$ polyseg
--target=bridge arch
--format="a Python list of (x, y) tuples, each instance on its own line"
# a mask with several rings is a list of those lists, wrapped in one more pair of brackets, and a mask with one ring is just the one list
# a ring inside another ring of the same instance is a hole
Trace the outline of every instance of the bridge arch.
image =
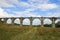
[(35, 18), (34, 20), (33, 18), (32, 25), (41, 25), (41, 22), (39, 18)]
[(17, 17), (14, 21), (15, 24), (20, 24), (20, 19), (18, 18)]
[(45, 19), (44, 22), (44, 24), (52, 24), (52, 21), (49, 19)]
[(30, 25), (30, 19), (29, 18), (25, 18), (25, 20), (24, 18), (22, 24), (25, 25)]
[(55, 22), (55, 27), (60, 27), (60, 19), (57, 19)]
[(52, 21), (48, 18), (49, 19), (44, 19), (44, 24), (43, 22), (44, 26), (45, 27), (51, 27), (52, 25)]
[(55, 24), (58, 22), (60, 22), (60, 19), (57, 19), (55, 22)]
[(2, 18), (1, 21), (4, 21), (4, 18)]
[(12, 20), (10, 18), (6, 20), (8, 21), (6, 23), (8, 24), (12, 24)]
[(4, 23), (4, 18), (0, 18), (0, 23)]

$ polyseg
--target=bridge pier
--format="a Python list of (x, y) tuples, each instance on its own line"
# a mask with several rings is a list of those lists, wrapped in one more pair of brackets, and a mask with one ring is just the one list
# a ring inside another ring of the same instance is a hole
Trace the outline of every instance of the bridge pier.
[(55, 21), (56, 20), (52, 19), (52, 27), (55, 28)]
[(41, 20), (41, 27), (44, 27), (44, 18), (42, 16), (40, 20)]
[(12, 22), (13, 25), (16, 18), (11, 18)]
[(30, 25), (32, 28), (32, 21), (33, 21), (32, 17), (30, 17)]
[(0, 23), (2, 23), (2, 18), (0, 18)]
[(4, 19), (3, 24), (7, 24), (7, 22), (8, 18), (2, 18)]
[(55, 28), (55, 24), (56, 18), (52, 17), (51, 19), (52, 23), (52, 27)]
[(18, 19), (20, 19), (20, 26), (23, 26), (23, 18), (22, 17)]

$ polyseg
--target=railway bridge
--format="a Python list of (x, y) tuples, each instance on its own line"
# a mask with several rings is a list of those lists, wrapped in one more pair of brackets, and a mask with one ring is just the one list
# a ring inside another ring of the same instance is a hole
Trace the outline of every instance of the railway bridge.
[(4, 20), (2, 24), (7, 24), (7, 20), (10, 19), (12, 20), (12, 23), (10, 24), (14, 24), (14, 21), (18, 18), (20, 21), (20, 26), (24, 25), (22, 24), (24, 19), (26, 19), (26, 18), (30, 20), (30, 26), (32, 26), (32, 21), (35, 19), (39, 19), (41, 22), (41, 27), (44, 27), (44, 22), (42, 22), (46, 19), (50, 19), (52, 22), (52, 26), (54, 29), (55, 25), (55, 21), (58, 19), (60, 19), (60, 17), (5, 17), (1, 18), (0, 19), (0, 24), (2, 21), (2, 19)]

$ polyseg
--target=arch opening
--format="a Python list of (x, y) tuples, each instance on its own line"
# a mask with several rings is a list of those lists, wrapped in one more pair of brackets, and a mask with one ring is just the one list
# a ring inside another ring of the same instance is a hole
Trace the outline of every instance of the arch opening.
[(55, 27), (60, 27), (60, 19), (57, 19), (55, 22)]
[(39, 19), (35, 19), (32, 21), (32, 25), (38, 26), (36, 25), (41, 25), (41, 21)]
[(0, 20), (0, 24), (1, 22), (3, 25), (4, 21), (4, 18), (1, 18)]
[(4, 21), (3, 17), (1, 20), (2, 21)]
[(10, 19), (8, 19), (7, 22), (7, 24), (12, 24), (12, 20)]
[(20, 19), (18, 18), (14, 20), (14, 24), (20, 24)]
[(44, 22), (44, 24), (51, 24), (53, 22), (49, 19), (45, 19)]
[(25, 25), (30, 25), (30, 21), (27, 17), (26, 19), (24, 19), (22, 24)]
[(60, 19), (57, 19), (55, 22), (55, 24), (59, 22), (60, 22)]
[(44, 26), (47, 27), (51, 27), (52, 25), (52, 21), (49, 19), (45, 19), (44, 22)]

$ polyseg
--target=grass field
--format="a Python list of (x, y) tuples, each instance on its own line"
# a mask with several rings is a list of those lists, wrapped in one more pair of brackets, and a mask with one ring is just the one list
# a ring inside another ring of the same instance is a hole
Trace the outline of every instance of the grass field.
[(22, 27), (18, 25), (0, 25), (0, 40), (60, 40), (60, 28), (56, 28), (48, 27), (34, 27), (22, 26)]

